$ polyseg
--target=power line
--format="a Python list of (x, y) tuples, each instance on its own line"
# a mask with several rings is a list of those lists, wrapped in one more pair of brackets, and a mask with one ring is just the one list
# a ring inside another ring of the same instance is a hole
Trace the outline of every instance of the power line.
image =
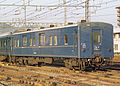
[[(26, 14), (26, 21), (31, 21), (28, 19), (34, 20), (38, 20), (46, 18), (47, 19), (51, 19), (52, 20), (51, 18), (55, 19), (57, 19), (53, 17), (56, 17), (61, 14), (62, 15), (64, 11), (63, 8), (65, 6), (66, 8), (67, 10), (66, 11), (66, 15), (71, 13), (71, 15), (66, 16), (66, 21), (69, 17), (70, 19), (70, 16), (75, 15), (75, 16), (79, 15), (83, 15), (79, 13), (81, 12), (80, 8), (81, 9), (85, 7), (84, 5), (86, 0), (82, 1), (84, 0), (76, 0), (78, 1), (74, 0), (68, 0), (70, 1), (66, 1), (66, 5), (65, 5), (63, 5), (63, 2), (58, 5), (49, 5), (49, 6), (47, 5), (39, 5), (35, 6), (35, 5), (31, 7), (35, 7), (37, 9), (41, 8), (41, 6), (45, 6), (43, 7), (45, 10), (40, 11), (40, 10), (37, 11), (33, 10), (29, 10), (28, 12), (28, 8), (26, 8), (26, 12), (29, 14)], [(5, 16), (9, 15), (8, 14), (13, 13), (13, 11), (20, 8), (21, 10), (23, 9), (23, 5), (19, 7), (17, 4), (16, 6), (18, 6), (18, 7), (10, 11), (10, 13), (9, 12), (7, 13), (7, 11)], [(111, 2), (113, 1), (115, 2), (119, 0), (110, 0), (109, 2), (107, 0), (107, 5), (109, 3), (113, 3)], [(74, 9), (71, 7), (71, 9), (69, 9), (68, 10), (66, 6), (70, 6), (74, 6), (75, 9)], [(77, 11), (73, 13), (72, 10), (76, 10), (77, 9), (79, 8), (80, 12), (77, 12)], [(29, 2), (29, 5), (27, 2), (26, 5), (27, 3), (26, 7), (30, 7), (31, 6)], [(102, 2), (101, 5), (102, 5), (106, 4), (106, 2)], [(48, 7), (50, 6), (57, 6), (58, 7)], [(20, 12), (21, 16), (23, 12), (24, 13), (22, 10), (21, 13)], [(96, 4), (92, 5), (91, 7), (95, 5)], [(98, 12), (100, 9), (97, 9)], [(49, 18), (48, 17), (49, 15), (51, 17)], [(49, 10), (49, 8), (51, 9), (53, 10)], [(100, 8), (103, 9), (105, 8)], [(64, 18), (59, 18), (62, 19)], [(11, 3), (10, 5), (12, 5)], [(47, 9), (45, 9), (46, 7)], [(106, 7), (105, 9), (107, 9)]]
[(1, 1), (0, 2), (1, 3), (2, 3), (8, 0), (3, 0)]
[[(24, 7), (25, 13), (25, 23), (26, 21), (26, 8), (27, 6), (38, 7), (56, 7), (56, 5), (49, 6), (47, 5), (24, 5), (26, 4), (22, 5), (15, 5), (11, 4), (13, 5), (9, 4), (5, 5), (7, 4), (0, 4), (0, 6), (19, 6)], [(64, 5), (67, 7), (79, 7), (77, 6), (68, 6)], [(59, 7), (64, 7), (61, 5), (59, 5)], [(14, 9), (11, 11), (10, 11), (11, 13)], [(5, 16), (7, 14), (6, 12)], [(80, 5), (80, 7), (81, 7), (81, 6)]]
[[(37, 15), (33, 16), (36, 17), (36, 20), (38, 17), (37, 16), (41, 16), (41, 15), (44, 15), (45, 13), (48, 13), (49, 11), (48, 12), (44, 12), (44, 13)], [(86, 2), (81, 2), (81, 3), (74, 4), (75, 5), (77, 6)], [(30, 20), (34, 20), (31, 17)], [(55, 12), (52, 12), (50, 14)], [(64, 11), (62, 11), (63, 13)], [(57, 11), (58, 12), (58, 10)], [(70, 2), (70, 1), (69, 1)], [(68, 3), (68, 2), (67, 3)], [(72, 4), (73, 5), (73, 4)], [(56, 9), (55, 10), (56, 10)], [(56, 14), (55, 14), (56, 15)], [(43, 16), (42, 16), (43, 17)], [(39, 17), (40, 18), (40, 17)], [(42, 19), (43, 19), (43, 18)]]
[[(38, 20), (38, 19), (44, 19), (44, 18), (47, 18), (46, 16), (44, 17), (44, 15), (42, 17), (41, 14), (38, 15), (35, 15), (36, 18), (30, 18), (30, 20), (36, 20), (37, 19)], [(57, 14), (54, 14), (55, 16), (58, 15), (65, 11), (62, 11), (63, 12), (57, 13)], [(83, 4), (84, 2), (80, 3)], [(53, 14), (54, 12), (52, 12)], [(37, 16), (39, 16), (38, 18)], [(79, 15), (79, 14), (76, 14)], [(82, 14), (84, 14), (82, 13)], [(79, 3), (78, 3), (79, 4)], [(45, 12), (46, 13), (46, 12)], [(44, 13), (43, 13), (44, 14)], [(50, 16), (50, 15), (49, 16)], [(44, 17), (44, 18), (43, 17)], [(58, 19), (58, 18), (57, 19)]]
[(118, 5), (113, 5), (108, 7), (100, 8), (102, 9), (97, 9), (97, 11), (103, 10), (113, 7), (119, 6), (120, 4), (116, 4)]
[(105, 15), (95, 15), (91, 17), (93, 17), (104, 16), (116, 15), (118, 14), (107, 14)]
[(99, 5), (112, 3), (120, 0), (109, 0), (111, 1), (103, 2), (95, 5)]
[[(39, 16), (39, 15), (44, 15), (46, 13), (50, 12), (49, 10), (48, 12), (44, 12), (45, 13), (39, 14), (34, 16), (35, 17), (37, 18), (37, 16)], [(53, 8), (51, 11), (54, 10)], [(57, 12), (59, 11), (57, 10)], [(31, 20), (31, 17), (30, 20)], [(69, 1), (70, 2), (70, 1)], [(68, 2), (67, 3), (68, 3)], [(80, 3), (81, 4), (81, 3)], [(72, 5), (73, 5), (73, 4)], [(55, 9), (56, 10), (56, 9)]]
[[(12, 10), (5, 13), (2, 15), (6, 15), (14, 11), (15, 10), (21, 8), (19, 7), (16, 8), (12, 9)], [(16, 3), (20, 3), (21, 1), (21, 0), (16, 2), (12, 4), (11, 5), (11, 6), (15, 6), (16, 7), (15, 5)], [(26, 4), (29, 2), (25, 3)], [(7, 6), (6, 3), (5, 5)], [(32, 1), (34, 0), (30, 0)]]

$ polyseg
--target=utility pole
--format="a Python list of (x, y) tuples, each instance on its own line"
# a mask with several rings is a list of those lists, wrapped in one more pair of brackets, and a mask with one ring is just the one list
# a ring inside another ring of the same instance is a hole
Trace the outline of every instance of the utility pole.
[(63, 0), (64, 10), (64, 27), (66, 24), (66, 0)]
[(25, 0), (23, 0), (24, 10), (24, 27), (26, 27), (26, 9)]
[(58, 0), (58, 5), (60, 5), (60, 0)]
[[(67, 21), (67, 8), (77, 7), (81, 7), (85, 8), (85, 18), (87, 22), (89, 22), (89, 18), (90, 16), (89, 11), (89, 7), (99, 7), (101, 6), (96, 6), (92, 5), (94, 6), (89, 6), (89, 1), (91, 0), (86, 0), (85, 2), (85, 6), (81, 5), (66, 5), (66, 0), (63, 0), (63, 5), (60, 4), (60, 0), (57, 1), (59, 1), (59, 5), (34, 5), (30, 4), (30, 0), (28, 0), (28, 4), (27, 5), (26, 0), (23, 0), (23, 5), (17, 5), (13, 4), (15, 5), (11, 4), (0, 4), (0, 6), (10, 6), (10, 7), (12, 6), (16, 7), (17, 6), (22, 7), (24, 10), (24, 19), (22, 23), (24, 26), (25, 28), (29, 23), (27, 21), (27, 15), (26, 17), (27, 11), (26, 12), (28, 6), (29, 7), (48, 7), (46, 8), (53, 7), (64, 7), (64, 25), (66, 25)], [(33, 23), (32, 21), (31, 23)], [(48, 24), (47, 22), (46, 24)], [(41, 22), (41, 24), (42, 24), (42, 23)]]
[(89, 8), (89, 0), (86, 0), (85, 3), (85, 19), (88, 23), (90, 21), (90, 17)]
[(29, 0), (28, 0), (28, 4), (29, 6), (31, 1)]

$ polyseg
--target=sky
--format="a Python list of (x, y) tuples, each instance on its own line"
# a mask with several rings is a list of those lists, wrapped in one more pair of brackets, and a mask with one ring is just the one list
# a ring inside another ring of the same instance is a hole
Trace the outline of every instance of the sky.
[[(26, 9), (26, 17), (28, 22), (42, 22), (49, 23), (47, 22), (58, 23), (64, 23), (64, 7), (59, 7), (57, 6), (60, 5), (64, 6), (63, 5), (63, 0), (25, 0), (25, 4), (28, 5), (42, 5), (41, 7), (34, 7), (27, 6)], [(116, 7), (120, 6), (120, 0), (90, 0), (90, 9), (89, 7), (90, 13), (90, 21), (99, 22), (104, 22), (112, 24), (115, 27), (117, 27), (117, 11)], [(76, 22), (79, 21), (83, 19), (85, 19), (85, 8), (80, 6), (85, 6), (85, 0), (66, 0), (66, 5), (73, 6), (78, 6), (80, 7), (67, 7), (66, 10), (67, 23), (70, 22), (78, 23)], [(17, 6), (0, 6), (0, 13), (1, 19), (0, 17), (0, 22), (7, 21), (17, 21), (24, 22), (24, 7), (22, 6), (21, 7)], [(4, 4), (15, 5), (23, 5), (24, 4), (24, 0), (0, 0), (0, 5)], [(57, 7), (42, 7), (44, 5), (47, 5), (45, 6), (52, 5), (56, 5)], [(92, 7), (93, 6), (95, 7)]]

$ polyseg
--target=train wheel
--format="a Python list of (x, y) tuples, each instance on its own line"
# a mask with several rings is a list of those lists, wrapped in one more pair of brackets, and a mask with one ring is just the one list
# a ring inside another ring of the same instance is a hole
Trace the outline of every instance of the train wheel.
[(38, 62), (38, 66), (40, 67), (46, 64), (43, 62)]
[(9, 55), (9, 63), (13, 62), (12, 61), (12, 59)]
[(23, 59), (19, 59), (18, 63), (19, 61), (19, 65), (24, 65), (24, 63)]
[(28, 60), (23, 60), (23, 65), (28, 65)]
[(85, 62), (82, 62), (81, 65), (81, 70), (85, 70)]
[(26, 60), (26, 65), (29, 65), (28, 60)]
[(71, 64), (65, 63), (65, 67), (71, 69), (71, 70), (74, 69)]

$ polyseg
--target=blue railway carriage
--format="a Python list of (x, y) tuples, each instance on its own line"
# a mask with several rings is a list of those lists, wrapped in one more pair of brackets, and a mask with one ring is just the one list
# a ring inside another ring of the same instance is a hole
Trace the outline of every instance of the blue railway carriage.
[[(104, 63), (108, 59), (113, 57), (113, 26), (110, 24), (105, 23), (101, 22), (92, 22), (88, 23), (81, 23), (77, 25), (73, 25), (61, 27), (55, 27), (44, 29), (34, 31), (30, 31), (15, 33), (10, 34), (3, 37), (2, 35), (0, 38), (0, 44), (1, 42), (0, 49), (0, 55), (8, 60), (9, 62), (21, 64), (36, 64), (40, 65), (44, 63), (55, 64), (63, 64), (67, 67), (73, 69), (71, 68), (80, 69), (85, 69), (89, 67), (97, 67)], [(6, 45), (6, 47), (3, 46)]]

